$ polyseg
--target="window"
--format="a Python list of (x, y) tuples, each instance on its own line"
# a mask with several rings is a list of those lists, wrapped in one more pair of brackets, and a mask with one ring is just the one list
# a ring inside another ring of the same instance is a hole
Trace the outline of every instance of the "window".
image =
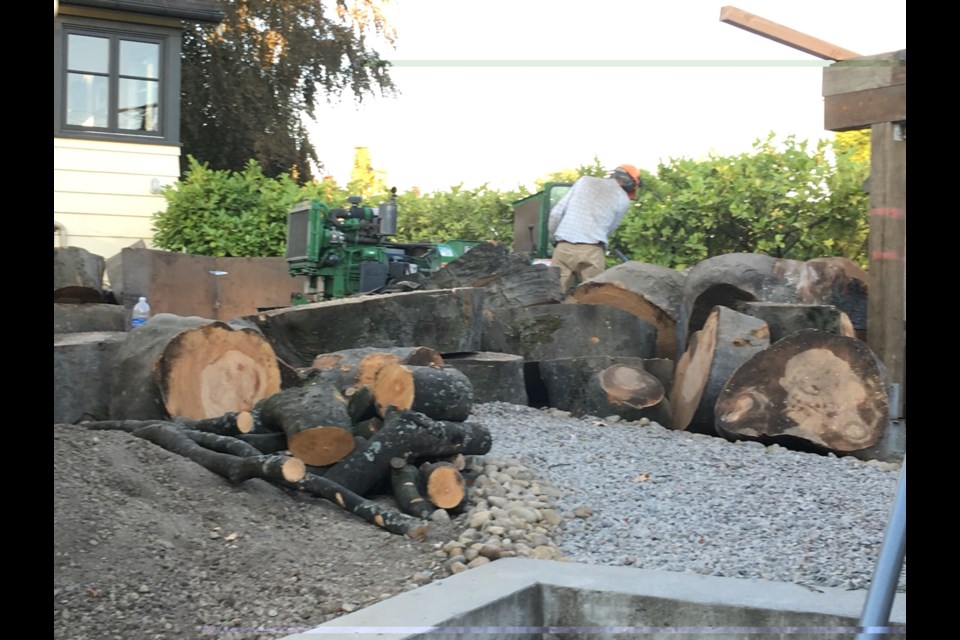
[(179, 136), (179, 36), (154, 27), (143, 27), (144, 33), (130, 24), (130, 30), (119, 31), (97, 26), (63, 24), (55, 41), (55, 135), (87, 137), (110, 139), (139, 137), (141, 142), (176, 143)]

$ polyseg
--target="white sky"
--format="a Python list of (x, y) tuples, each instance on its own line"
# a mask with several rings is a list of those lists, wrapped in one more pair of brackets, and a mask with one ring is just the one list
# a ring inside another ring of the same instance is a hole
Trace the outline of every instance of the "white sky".
[[(368, 146), (374, 168), (386, 171), (387, 183), (403, 192), (415, 186), (427, 191), (444, 190), (458, 184), (473, 188), (485, 183), (498, 190), (529, 186), (545, 174), (590, 163), (596, 155), (607, 168), (627, 161), (651, 172), (672, 157), (700, 158), (712, 150), (724, 155), (748, 151), (753, 141), (775, 131), (779, 141), (789, 134), (811, 141), (834, 136), (823, 128), (822, 68), (827, 62), (718, 20), (724, 3), (702, 0), (392, 0), (387, 13), (397, 29), (397, 48), (379, 47), (382, 57), (393, 62), (390, 73), (401, 94), (392, 98), (368, 98), (358, 105), (348, 98), (338, 104), (321, 106), (307, 126), (326, 170), (342, 185), (348, 182), (355, 146)], [(744, 0), (733, 6), (864, 56), (906, 49), (906, 0)], [(469, 66), (451, 61), (529, 61), (507, 66)], [(627, 67), (591, 66), (589, 60), (636, 61)]]

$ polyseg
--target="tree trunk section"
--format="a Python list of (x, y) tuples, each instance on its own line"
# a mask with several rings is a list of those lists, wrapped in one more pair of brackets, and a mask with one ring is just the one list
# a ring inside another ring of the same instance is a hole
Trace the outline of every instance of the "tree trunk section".
[(424, 287), (429, 290), (453, 289), (467, 287), (483, 287), (503, 273), (519, 270), (528, 265), (530, 260), (519, 254), (511, 254), (509, 247), (501, 242), (489, 241), (477, 245), (461, 256), (450, 262), (442, 269), (430, 275), (424, 282)]
[(362, 347), (429, 347), (441, 353), (479, 350), (483, 324), (483, 290), (475, 288), (368, 295), (326, 301), (263, 312), (247, 318), (260, 328), (280, 358), (295, 367), (310, 367), (316, 355)]
[(621, 309), (606, 305), (561, 303), (522, 308), (503, 309), (487, 313), (482, 350), (522, 355), (528, 361), (573, 357), (619, 355), (646, 358), (653, 357), (656, 347), (656, 327)]
[(491, 352), (473, 352), (473, 353), (446, 355), (445, 360), (447, 366), (458, 370), (469, 379), (473, 389), (473, 403), (503, 402), (526, 406), (528, 402), (524, 374), (524, 359), (520, 355)]
[(592, 376), (587, 385), (587, 395), (590, 400), (590, 414), (600, 417), (617, 416), (625, 420), (634, 421), (646, 418), (668, 428), (672, 427), (672, 412), (663, 386), (655, 376), (641, 368), (618, 364), (607, 368)]
[(67, 303), (104, 303), (103, 290), (103, 277), (105, 269), (104, 258), (79, 247), (54, 247), (54, 302)]
[(372, 386), (380, 369), (389, 364), (399, 364), (419, 366), (443, 366), (444, 360), (440, 353), (430, 347), (404, 347), (380, 348), (362, 347), (319, 355), (312, 361), (312, 369), (338, 372), (339, 380), (342, 390), (349, 387)]
[(385, 417), (391, 408), (400, 411), (410, 410), (421, 413), (435, 420), (450, 421), (464, 421), (469, 417), (473, 404), (473, 389), (469, 378), (457, 369), (450, 367), (422, 367), (393, 364), (382, 368), (373, 387), (373, 394), (379, 416)]
[(396, 458), (404, 464), (392, 466), (391, 475), (391, 482), (393, 493), (400, 509), (405, 513), (418, 518), (427, 519), (437, 507), (430, 503), (422, 493), (420, 487), (419, 469), (411, 464), (406, 464), (403, 458)]
[(757, 301), (738, 303), (735, 309), (740, 312), (760, 319), (767, 323), (770, 331), (770, 341), (773, 343), (794, 332), (804, 329), (814, 329), (848, 337), (856, 337), (855, 331), (848, 316), (838, 308), (831, 305), (778, 303)]
[(130, 330), (130, 311), (119, 305), (94, 303), (82, 304), (67, 304), (54, 302), (54, 334), (62, 333), (101, 332), (125, 332)]
[(805, 442), (826, 450), (843, 453), (865, 449), (877, 443), (883, 435), (890, 414), (883, 365), (867, 345), (858, 339), (835, 335), (813, 329), (804, 329), (789, 335), (753, 356), (731, 376), (716, 403), (716, 430), (726, 437), (789, 443)]
[(355, 451), (333, 466), (323, 476), (360, 495), (366, 495), (371, 488), (390, 476), (392, 458), (406, 458), (411, 455), (426, 457), (453, 455), (459, 453), (466, 455), (482, 455), (488, 453), (492, 444), (491, 433), (479, 423), (467, 422), (437, 421), (417, 412), (390, 412), (385, 421), (383, 428), (371, 438), (365, 451)]
[(673, 428), (712, 435), (716, 435), (714, 407), (722, 389), (734, 371), (753, 356), (769, 346), (769, 331), (765, 322), (719, 305), (712, 311), (702, 329), (695, 333), (688, 349), (678, 363), (673, 387), (670, 396), (673, 415)]
[(319, 466), (331, 465), (347, 456), (355, 447), (351, 420), (347, 410), (347, 399), (331, 385), (319, 382), (281, 391), (259, 404), (260, 418), (266, 427), (286, 433), (289, 451), (308, 465)]
[(676, 320), (682, 298), (685, 275), (679, 271), (658, 265), (633, 261), (629, 261), (610, 268), (574, 288), (567, 300), (581, 303), (604, 304), (622, 309), (653, 325), (657, 331), (656, 357), (675, 359), (677, 351), (676, 340)]
[(453, 509), (462, 503), (466, 496), (466, 487), (463, 477), (454, 464), (447, 462), (423, 463), (419, 469), (422, 485), (429, 501), (438, 508), (447, 509)]

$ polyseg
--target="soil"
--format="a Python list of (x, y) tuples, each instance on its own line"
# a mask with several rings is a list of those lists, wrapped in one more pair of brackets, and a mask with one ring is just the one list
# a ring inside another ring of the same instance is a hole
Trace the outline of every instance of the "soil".
[(68, 640), (223, 638), (248, 640), (284, 637), (447, 575), (436, 547), (459, 534), (458, 521), (431, 522), (427, 540), (419, 541), (387, 532), (325, 500), (289, 491), (256, 479), (235, 486), (197, 464), (124, 432), (90, 431), (75, 425), (54, 425), (54, 639)]

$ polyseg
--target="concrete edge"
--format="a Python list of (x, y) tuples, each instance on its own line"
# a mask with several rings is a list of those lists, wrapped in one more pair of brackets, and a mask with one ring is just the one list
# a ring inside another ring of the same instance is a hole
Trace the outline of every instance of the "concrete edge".
[[(859, 619), (867, 594), (866, 590), (846, 590), (826, 587), (817, 590), (790, 583), (699, 575), (693, 574), (542, 560), (506, 558), (431, 583), (388, 599), (303, 632), (285, 637), (281, 640), (307, 640), (349, 631), (350, 637), (375, 637), (381, 640), (402, 640), (521, 591), (545, 585), (588, 591), (616, 592), (627, 595), (678, 600), (706, 605), (755, 608), (777, 611), (826, 614)], [(906, 625), (906, 594), (896, 594), (889, 622), (898, 625)]]

